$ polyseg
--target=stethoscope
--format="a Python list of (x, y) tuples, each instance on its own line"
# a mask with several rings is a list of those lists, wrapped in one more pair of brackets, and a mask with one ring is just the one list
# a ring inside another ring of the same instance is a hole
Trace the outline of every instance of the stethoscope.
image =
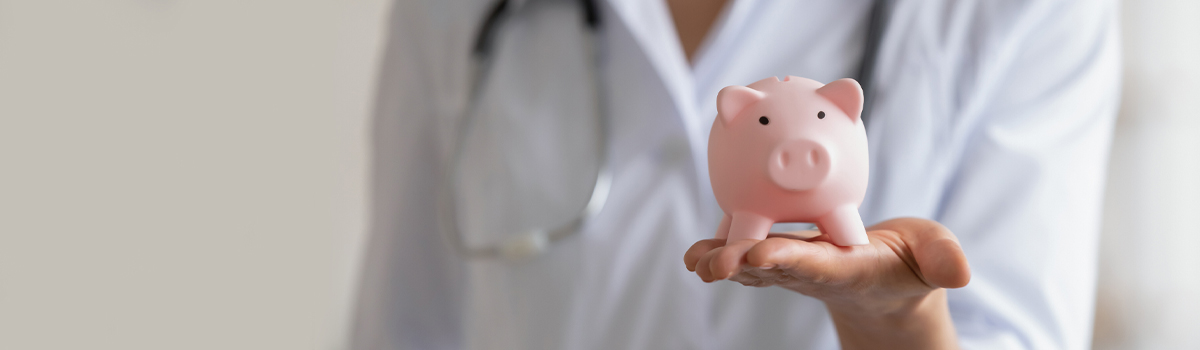
[[(540, 255), (555, 243), (581, 232), (583, 226), (595, 217), (604, 207), (611, 189), (612, 175), (606, 156), (608, 128), (601, 77), (599, 73), (599, 52), (596, 42), (601, 20), (595, 0), (579, 0), (589, 42), (592, 74), (598, 140), (597, 155), (599, 166), (593, 181), (593, 188), (587, 202), (570, 221), (557, 227), (545, 228), (534, 228), (512, 235), (498, 243), (476, 247), (470, 246), (464, 239), (458, 225), (457, 190), (455, 185), (459, 179), (459, 166), (466, 137), (475, 123), (475, 114), (485, 81), (488, 76), (493, 62), (495, 39), (500, 28), (514, 13), (514, 7), (524, 7), (530, 1), (516, 1), (516, 6), (508, 0), (497, 0), (486, 14), (475, 38), (472, 50), (472, 72), (467, 101), (456, 128), (457, 136), (450, 153), (454, 156), (446, 163), (445, 174), (449, 175), (441, 190), (438, 210), (441, 223), (441, 233), (458, 255), (474, 259), (500, 259), (512, 261), (521, 260)], [(872, 80), (888, 12), (889, 0), (874, 0), (868, 20), (867, 40), (857, 79), (866, 94), (861, 119), (867, 122), (872, 100)]]

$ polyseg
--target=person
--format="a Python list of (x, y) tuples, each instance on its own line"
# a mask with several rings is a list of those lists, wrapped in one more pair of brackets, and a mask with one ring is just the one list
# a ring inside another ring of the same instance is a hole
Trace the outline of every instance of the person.
[[(465, 134), (454, 126), (470, 96), (472, 42), (490, 5), (488, 1), (399, 0), (394, 6), (381, 75), (374, 129), (373, 215), (350, 346), (356, 349), (707, 349), (858, 348), (1083, 349), (1090, 346), (1103, 177), (1117, 103), (1120, 65), (1116, 7), (1112, 1), (896, 1), (890, 6), (875, 66), (867, 130), (870, 150), (870, 184), (860, 212), (868, 227), (871, 245), (838, 248), (809, 232), (773, 235), (764, 241), (725, 242), (711, 238), (721, 215), (708, 183), (705, 150), (718, 89), (774, 76), (795, 75), (825, 82), (856, 75), (863, 55), (873, 1), (671, 1), (609, 0), (596, 4), (603, 23), (594, 37), (600, 56), (594, 68), (587, 57), (586, 32), (575, 2), (525, 1), (496, 34), (495, 60), (481, 91), (479, 123)], [(463, 240), (486, 242), (571, 215), (594, 174), (591, 85), (601, 89), (608, 133), (604, 151), (614, 177), (606, 206), (578, 235), (551, 244), (542, 255), (522, 261), (471, 259), (453, 251), (439, 232), (438, 188), (453, 180), (459, 187)], [(458, 161), (450, 150), (461, 138), (468, 149)], [(452, 160), (464, 163), (460, 176), (443, 171)]]

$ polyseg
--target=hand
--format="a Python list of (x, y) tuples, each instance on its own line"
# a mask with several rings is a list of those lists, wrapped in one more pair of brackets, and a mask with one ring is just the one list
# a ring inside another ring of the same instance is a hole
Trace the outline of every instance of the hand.
[(685, 253), (685, 266), (706, 282), (727, 279), (755, 287), (779, 286), (822, 300), (830, 311), (844, 348), (952, 348), (957, 346), (943, 288), (958, 288), (966, 285), (970, 278), (968, 263), (956, 237), (947, 229), (935, 221), (913, 218), (899, 218), (868, 227), (869, 245), (841, 247), (831, 243), (825, 234), (806, 240), (787, 234), (772, 234), (765, 240), (743, 240), (727, 243), (719, 239), (699, 240)]

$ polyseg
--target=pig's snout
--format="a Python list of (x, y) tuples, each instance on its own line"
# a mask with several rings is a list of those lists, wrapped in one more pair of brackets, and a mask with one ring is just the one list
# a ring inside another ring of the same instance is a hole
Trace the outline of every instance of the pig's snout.
[(805, 191), (819, 186), (829, 175), (833, 161), (827, 148), (815, 141), (804, 139), (797, 139), (783, 142), (772, 153), (768, 159), (768, 173), (773, 181), (779, 186), (785, 189), (795, 191)]

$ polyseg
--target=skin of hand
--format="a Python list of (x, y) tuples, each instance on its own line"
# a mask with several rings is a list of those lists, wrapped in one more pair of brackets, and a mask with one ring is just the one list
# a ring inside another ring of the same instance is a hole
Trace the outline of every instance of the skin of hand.
[(897, 218), (867, 228), (870, 244), (846, 247), (835, 246), (825, 234), (806, 240), (790, 234), (771, 234), (766, 240), (743, 240), (727, 243), (722, 238), (697, 241), (684, 255), (685, 266), (706, 282), (728, 279), (749, 286), (761, 287), (778, 286), (824, 301), (836, 327), (843, 349), (957, 349), (957, 339), (948, 309), (945, 288), (961, 288), (970, 281), (970, 270), (964, 253), (955, 235), (938, 222), (917, 218)]

